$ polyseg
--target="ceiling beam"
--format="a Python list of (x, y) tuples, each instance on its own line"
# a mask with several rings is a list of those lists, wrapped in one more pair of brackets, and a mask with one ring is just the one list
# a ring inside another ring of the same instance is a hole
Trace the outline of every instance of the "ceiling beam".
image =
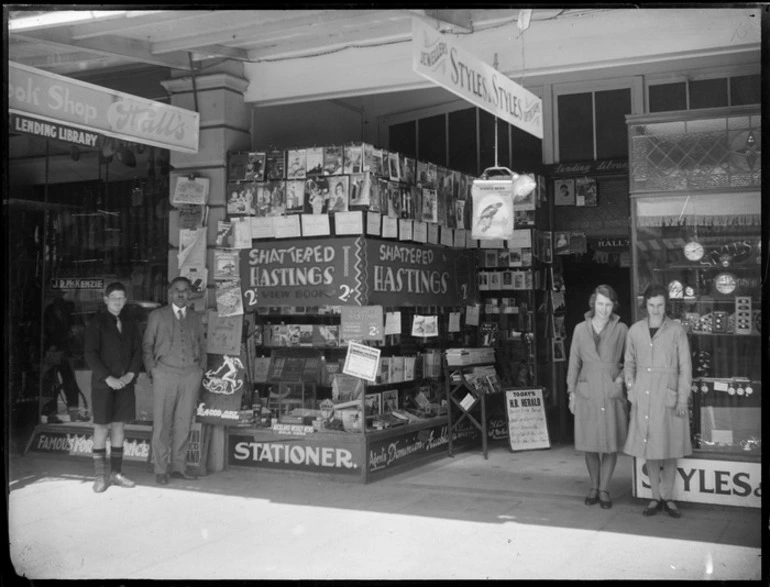
[(339, 31), (329, 34), (322, 38), (310, 38), (291, 43), (280, 43), (270, 44), (258, 49), (249, 49), (248, 54), (249, 60), (254, 61), (267, 60), (321, 54), (336, 50), (340, 50), (352, 45), (369, 45), (374, 46), (399, 42), (405, 42), (411, 40), (411, 22), (407, 19), (373, 29), (369, 26), (353, 30)]
[(68, 32), (63, 30), (48, 30), (14, 34), (15, 38), (34, 42), (63, 47), (73, 51), (86, 51), (115, 58), (121, 58), (131, 61), (189, 71), (190, 67), (188, 54), (183, 52), (170, 53), (161, 57), (153, 54), (146, 42), (123, 38), (115, 36), (108, 39), (97, 39), (78, 41), (73, 40)]
[(200, 46), (220, 44), (230, 46), (236, 46), (276, 40), (284, 40), (308, 35), (316, 32), (320, 35), (325, 28), (331, 25), (340, 27), (350, 22), (368, 18), (378, 13), (384, 13), (388, 11), (376, 10), (371, 11), (359, 10), (321, 10), (317, 11), (302, 11), (300, 16), (290, 16), (300, 11), (243, 11), (236, 23), (222, 23), (220, 30), (192, 33), (166, 41), (153, 43), (153, 53), (158, 54), (181, 50), (186, 51), (194, 51)]
[(426, 17), (435, 19), (442, 23), (449, 25), (453, 33), (454, 32), (473, 33), (473, 25), (469, 10), (423, 10)]
[(121, 19), (114, 19), (71, 25), (72, 34), (71, 38), (76, 41), (84, 40), (109, 34), (115, 34), (119, 35), (127, 31), (148, 26), (153, 26), (170, 21), (177, 25), (186, 20), (203, 17), (207, 11), (179, 11), (168, 10), (164, 11), (145, 11), (139, 16), (135, 16), (130, 12)]

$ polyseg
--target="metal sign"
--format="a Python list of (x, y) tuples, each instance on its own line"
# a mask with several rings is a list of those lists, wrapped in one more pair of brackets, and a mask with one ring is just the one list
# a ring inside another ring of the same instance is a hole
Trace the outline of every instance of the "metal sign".
[(413, 71), (432, 81), (499, 118), (541, 139), (543, 138), (543, 115), (542, 100), (492, 67), (453, 43), (452, 39), (443, 35), (429, 26), (419, 18), (412, 18)]
[(51, 123), (67, 125), (88, 132), (186, 153), (198, 153), (200, 115), (196, 112), (116, 91), (15, 63), (9, 62), (8, 79), (9, 113), (29, 117), (41, 123)]

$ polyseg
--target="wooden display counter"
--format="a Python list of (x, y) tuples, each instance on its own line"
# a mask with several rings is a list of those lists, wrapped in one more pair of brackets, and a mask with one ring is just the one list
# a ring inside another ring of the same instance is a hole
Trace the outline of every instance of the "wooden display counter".
[[(368, 483), (446, 455), (449, 441), (447, 421), (445, 417), (438, 417), (385, 430), (362, 433), (318, 431), (304, 435), (279, 433), (267, 428), (228, 428), (227, 459), (228, 465), (312, 473), (336, 480)], [(478, 439), (479, 431), (471, 426), (454, 429), (453, 443), (460, 446)]]

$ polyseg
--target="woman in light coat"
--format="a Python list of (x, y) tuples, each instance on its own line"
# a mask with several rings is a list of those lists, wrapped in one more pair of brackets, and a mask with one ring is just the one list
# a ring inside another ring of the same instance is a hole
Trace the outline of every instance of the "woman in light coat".
[(682, 515), (672, 498), (678, 458), (692, 454), (688, 414), (688, 406), (692, 369), (689, 343), (684, 328), (665, 314), (668, 301), (668, 292), (662, 284), (650, 284), (642, 295), (648, 316), (632, 325), (627, 336), (625, 355), (625, 375), (631, 409), (631, 420), (624, 452), (632, 456), (645, 459), (653, 499), (642, 513), (646, 516), (654, 515), (664, 508), (671, 517), (678, 518)]
[(591, 489), (585, 500), (586, 505), (600, 504), (604, 510), (612, 507), (609, 488), (617, 460), (617, 452), (621, 450), (626, 439), (628, 420), (627, 404), (623, 389), (624, 378), (622, 365), (625, 341), (628, 329), (615, 312), (619, 308), (616, 291), (608, 285), (599, 285), (588, 300), (591, 310), (585, 314), (585, 320), (575, 327), (571, 343), (567, 379), (567, 387), (569, 395), (569, 408), (575, 417), (575, 449), (585, 453), (585, 459), (591, 483)]

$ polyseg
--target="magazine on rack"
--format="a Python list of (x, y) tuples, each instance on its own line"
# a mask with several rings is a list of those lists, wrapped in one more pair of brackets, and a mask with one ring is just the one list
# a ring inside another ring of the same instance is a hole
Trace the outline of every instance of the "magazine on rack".
[(255, 181), (264, 181), (265, 176), (266, 158), (266, 152), (250, 152), (248, 155), (248, 160), (244, 179)]
[(274, 150), (267, 153), (265, 171), (265, 181), (274, 180), (280, 180), (285, 179), (285, 152), (282, 150)]
[(311, 214), (324, 214), (328, 212), (329, 184), (327, 177), (306, 178), (304, 185), (304, 212)]
[(297, 180), (286, 180), (286, 205), (285, 210), (287, 214), (293, 214), (302, 213), (304, 210), (304, 204), (306, 180), (302, 179)]
[(340, 176), (328, 176), (329, 188), (329, 199), (328, 210), (331, 212), (340, 212), (348, 210), (349, 176), (345, 175)]
[(306, 163), (307, 153), (306, 149), (289, 149), (286, 153), (287, 166), (286, 169), (286, 179), (305, 179), (306, 175)]
[(345, 174), (353, 174), (362, 172), (363, 154), (363, 143), (352, 143), (344, 146), (344, 155), (343, 170)]
[(306, 149), (306, 177), (314, 177), (323, 175), (324, 171), (324, 147), (312, 147)]
[(325, 146), (323, 152), (323, 171), (325, 175), (338, 175), (343, 173), (343, 165), (344, 155), (342, 146)]
[(229, 182), (227, 186), (227, 191), (228, 197), (226, 210), (228, 215), (253, 215), (256, 213), (255, 202), (257, 190), (257, 183), (252, 181), (245, 181), (243, 182)]

